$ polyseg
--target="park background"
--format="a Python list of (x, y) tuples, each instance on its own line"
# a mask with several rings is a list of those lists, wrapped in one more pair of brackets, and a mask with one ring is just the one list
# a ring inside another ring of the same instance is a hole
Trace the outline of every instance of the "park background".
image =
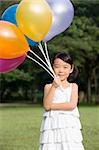
[[(79, 101), (78, 105), (81, 116), (82, 128), (83, 126), (82, 133), (83, 133), (85, 149), (88, 150), (99, 150), (99, 145), (98, 141), (99, 137), (99, 110), (98, 106), (99, 102), (99, 0), (71, 0), (74, 7), (74, 12), (75, 12), (73, 21), (69, 28), (64, 32), (60, 34), (48, 42), (48, 48), (50, 57), (53, 56), (54, 52), (61, 51), (69, 52), (74, 59), (75, 64), (78, 68), (79, 72), (79, 75), (76, 81), (79, 86)], [(39, 141), (39, 132), (41, 120), (43, 109), (42, 105), (43, 91), (44, 85), (53, 80), (44, 70), (27, 58), (17, 69), (16, 69), (8, 73), (0, 74), (0, 150), (37, 150)], [(0, 2), (0, 16), (1, 18), (3, 11), (11, 5), (19, 3), (18, 0), (9, 1), (11, 0), (4, 0)], [(41, 55), (39, 51), (38, 47), (31, 47), (31, 49)]]

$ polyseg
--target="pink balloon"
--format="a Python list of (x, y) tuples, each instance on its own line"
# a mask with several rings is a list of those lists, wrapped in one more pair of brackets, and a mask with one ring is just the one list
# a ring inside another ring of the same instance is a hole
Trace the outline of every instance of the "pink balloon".
[(16, 68), (25, 60), (26, 56), (27, 55), (23, 55), (23, 56), (11, 59), (4, 59), (0, 58), (0, 73), (4, 73), (14, 70)]

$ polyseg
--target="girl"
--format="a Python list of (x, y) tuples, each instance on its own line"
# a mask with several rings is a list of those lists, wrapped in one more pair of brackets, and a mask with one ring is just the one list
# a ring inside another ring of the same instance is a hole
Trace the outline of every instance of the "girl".
[(43, 102), (45, 110), (44, 115), (43, 113), (43, 118), (40, 131), (40, 143), (39, 150), (84, 150), (84, 148), (82, 142), (81, 126), (79, 118), (79, 113), (77, 108), (78, 96), (78, 87), (76, 83), (71, 83), (70, 81), (71, 77), (74, 77), (76, 73), (75, 68), (73, 64), (72, 57), (71, 59), (70, 55), (64, 52), (58, 52), (54, 57), (52, 61), (54, 71), (57, 77), (53, 80), (52, 84), (46, 84), (44, 90), (44, 97)]

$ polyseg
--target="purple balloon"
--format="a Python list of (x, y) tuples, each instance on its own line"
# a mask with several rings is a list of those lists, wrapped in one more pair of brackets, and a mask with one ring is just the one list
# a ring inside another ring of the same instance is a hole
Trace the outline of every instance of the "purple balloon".
[(0, 58), (0, 73), (4, 73), (14, 70), (16, 68), (25, 60), (26, 56), (27, 55), (23, 55), (23, 56), (11, 59), (4, 59)]
[(52, 24), (50, 29), (48, 33), (43, 40), (45, 42), (49, 41), (51, 39), (55, 36), (61, 33), (67, 29), (70, 25), (73, 19), (74, 15), (74, 9), (72, 3), (71, 4), (70, 0), (46, 0), (50, 7), (52, 11)]

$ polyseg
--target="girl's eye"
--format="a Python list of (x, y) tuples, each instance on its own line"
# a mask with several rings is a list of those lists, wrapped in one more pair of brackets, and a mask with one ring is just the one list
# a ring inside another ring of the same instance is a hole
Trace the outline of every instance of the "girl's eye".
[(67, 66), (63, 67), (66, 68), (67, 68)]
[(60, 68), (57, 66), (55, 66), (55, 68)]
[(53, 66), (56, 68), (59, 68), (59, 66), (57, 65)]

